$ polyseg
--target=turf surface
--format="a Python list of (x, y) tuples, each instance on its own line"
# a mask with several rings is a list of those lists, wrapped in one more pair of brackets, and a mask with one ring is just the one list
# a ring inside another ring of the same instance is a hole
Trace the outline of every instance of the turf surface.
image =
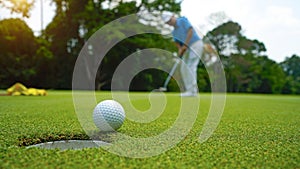
[[(78, 139), (89, 139), (81, 127), (74, 109), (71, 91), (49, 91), (49, 95), (45, 97), (32, 97), (20, 96), (16, 97), (0, 96), (0, 168), (300, 168), (300, 96), (266, 95), (234, 94), (228, 94), (225, 109), (220, 124), (211, 138), (202, 144), (198, 142), (198, 137), (205, 121), (210, 104), (210, 98), (208, 94), (202, 94), (199, 115), (190, 133), (175, 147), (157, 156), (141, 159), (122, 157), (108, 152), (102, 149), (67, 150), (67, 151), (36, 149), (25, 149), (27, 145), (55, 140)], [(167, 93), (169, 106), (160, 118), (149, 124), (138, 124), (126, 120), (119, 132), (137, 137), (146, 137), (156, 135), (168, 128), (176, 118), (180, 103), (177, 94)], [(147, 110), (150, 106), (145, 93), (132, 93), (133, 103), (139, 110)], [(98, 101), (110, 98), (110, 94), (106, 92), (100, 92), (96, 94)], [(135, 100), (136, 97), (145, 98)]]

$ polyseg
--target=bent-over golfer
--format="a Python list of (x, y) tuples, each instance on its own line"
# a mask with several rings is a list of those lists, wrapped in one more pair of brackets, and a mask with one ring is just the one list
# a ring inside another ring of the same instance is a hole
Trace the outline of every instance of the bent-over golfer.
[(198, 92), (197, 81), (197, 67), (201, 56), (203, 51), (203, 42), (201, 38), (197, 34), (189, 21), (186, 17), (176, 17), (171, 13), (167, 12), (162, 14), (163, 21), (174, 28), (172, 32), (173, 38), (177, 48), (178, 48), (178, 55), (182, 57), (184, 64), (182, 64), (180, 69), (184, 84), (185, 92), (180, 95), (184, 97), (191, 96), (197, 96)]

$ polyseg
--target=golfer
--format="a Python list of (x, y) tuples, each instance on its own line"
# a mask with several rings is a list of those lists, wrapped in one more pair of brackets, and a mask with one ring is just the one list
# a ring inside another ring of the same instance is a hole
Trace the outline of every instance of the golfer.
[(193, 96), (197, 96), (198, 92), (197, 79), (197, 67), (201, 56), (203, 51), (203, 42), (201, 38), (197, 34), (189, 21), (186, 17), (176, 17), (171, 13), (167, 12), (162, 14), (162, 18), (165, 23), (174, 27), (172, 33), (175, 44), (178, 49), (178, 55), (182, 57), (184, 64), (181, 65), (181, 74), (183, 79), (185, 92), (180, 94), (184, 97)]

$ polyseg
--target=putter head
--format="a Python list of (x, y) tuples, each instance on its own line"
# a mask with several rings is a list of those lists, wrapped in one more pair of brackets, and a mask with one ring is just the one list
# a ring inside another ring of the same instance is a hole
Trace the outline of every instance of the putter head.
[(165, 87), (160, 87), (158, 90), (162, 92), (168, 91), (167, 90), (167, 88)]
[(157, 89), (152, 90), (155, 92), (164, 92), (168, 90), (164, 87), (161, 87)]

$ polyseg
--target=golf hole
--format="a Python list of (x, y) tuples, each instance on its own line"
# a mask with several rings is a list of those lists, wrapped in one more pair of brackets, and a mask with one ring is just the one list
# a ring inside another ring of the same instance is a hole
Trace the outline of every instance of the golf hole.
[(87, 148), (98, 148), (104, 146), (109, 146), (114, 139), (113, 136), (114, 136), (114, 132), (94, 132), (92, 138), (87, 138), (84, 134), (74, 135), (51, 135), (42, 137), (32, 138), (25, 137), (19, 139), (19, 145), (20, 147), (33, 148), (50, 149), (69, 150), (79, 150)]
[(33, 148), (50, 149), (69, 150), (79, 150), (89, 148), (97, 148), (103, 146), (108, 146), (111, 144), (106, 142), (93, 140), (63, 140), (59, 141), (55, 141), (43, 143), (27, 146), (27, 148)]

